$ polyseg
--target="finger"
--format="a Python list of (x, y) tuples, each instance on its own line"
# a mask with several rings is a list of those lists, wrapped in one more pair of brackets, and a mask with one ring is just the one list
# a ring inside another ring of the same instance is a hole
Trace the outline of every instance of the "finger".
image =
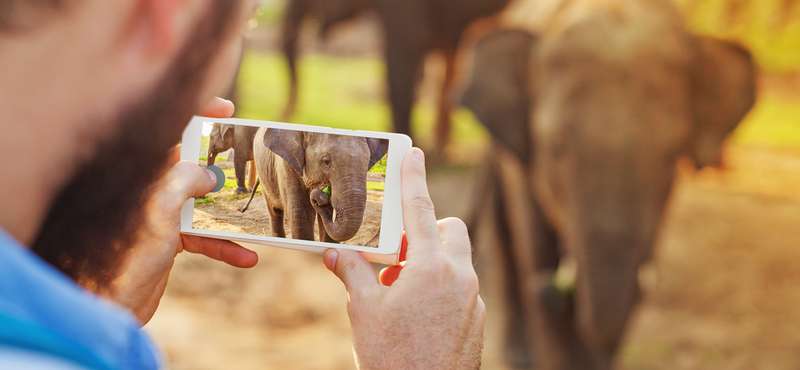
[(472, 249), (467, 228), (463, 221), (457, 218), (446, 218), (437, 222), (439, 233), (444, 251), (453, 261), (460, 265), (464, 265), (472, 267)]
[(401, 169), (401, 196), (405, 234), (408, 243), (407, 258), (409, 262), (416, 258), (429, 256), (434, 253), (441, 252), (441, 245), (439, 241), (439, 234), (433, 204), (428, 193), (424, 160), (424, 155), (419, 148), (412, 148), (405, 155)]
[(198, 164), (187, 161), (181, 161), (171, 168), (164, 177), (162, 181), (159, 201), (166, 210), (180, 209), (188, 199), (205, 195), (215, 187), (217, 182), (216, 175), (211, 171), (200, 168)]
[(244, 268), (249, 268), (255, 266), (258, 260), (258, 256), (255, 252), (230, 241), (209, 238), (198, 236), (182, 234), (183, 246), (183, 250), (193, 253), (202, 254), (213, 259), (223, 262), (235, 267)]
[(181, 155), (181, 144), (178, 144), (170, 150), (166, 163), (169, 169), (172, 167), (180, 161)]
[(402, 269), (402, 266), (390, 266), (381, 270), (379, 277), (381, 284), (387, 286), (391, 286), (397, 279)]
[(199, 114), (202, 116), (214, 118), (229, 118), (233, 116), (235, 109), (234, 105), (231, 101), (218, 97), (214, 97), (212, 101), (207, 104), (204, 110)]
[(372, 289), (377, 286), (378, 280), (372, 265), (358, 252), (349, 250), (342, 250), (328, 249), (323, 256), (323, 261), (326, 267), (336, 275), (344, 284), (348, 292), (368, 290)]

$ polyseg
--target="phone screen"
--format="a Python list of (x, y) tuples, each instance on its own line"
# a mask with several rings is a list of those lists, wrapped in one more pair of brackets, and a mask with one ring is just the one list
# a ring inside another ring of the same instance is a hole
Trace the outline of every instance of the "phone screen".
[(380, 138), (215, 122), (203, 122), (199, 151), (196, 158), (200, 166), (215, 165), (225, 172), (225, 184), (220, 191), (195, 199), (191, 225), (193, 229), (262, 236), (329, 242), (365, 247), (379, 247), (386, 181), (389, 140)]

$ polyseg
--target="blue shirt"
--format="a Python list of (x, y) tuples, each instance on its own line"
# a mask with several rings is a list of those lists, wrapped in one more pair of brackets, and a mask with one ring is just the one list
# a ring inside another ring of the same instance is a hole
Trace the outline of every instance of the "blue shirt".
[[(152, 341), (140, 328), (139, 322), (126, 310), (81, 288), (72, 280), (11, 238), (0, 229), (0, 368), (4, 368), (13, 362), (28, 358), (23, 368), (151, 370), (160, 368), (161, 359)], [(45, 366), (50, 362), (62, 364), (54, 367)]]

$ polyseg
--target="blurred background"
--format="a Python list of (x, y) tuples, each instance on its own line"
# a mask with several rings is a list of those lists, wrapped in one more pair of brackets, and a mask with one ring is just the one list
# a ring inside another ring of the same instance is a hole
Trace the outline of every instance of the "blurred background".
[[(623, 369), (796, 369), (800, 364), (800, 3), (793, 0), (674, 0), (692, 32), (738, 41), (753, 52), (759, 68), (757, 103), (727, 141), (723, 153), (724, 169), (708, 168), (697, 171), (681, 167), (651, 263), (642, 271), (643, 299), (631, 321), (618, 361)], [(260, 264), (251, 270), (239, 270), (196, 256), (182, 255), (177, 259), (165, 297), (155, 318), (145, 328), (166, 351), (171, 369), (354, 369), (344, 288), (337, 278), (323, 267), (320, 255), (265, 247), (259, 250)], [(392, 130), (392, 114), (387, 98), (386, 69), (382, 54), (384, 40), (378, 16), (367, 12), (331, 29), (323, 40), (319, 36), (322, 21), (308, 16), (298, 35), (298, 100), (290, 122), (352, 129), (386, 131)], [(416, 145), (428, 150), (441, 149), (442, 157), (429, 165), (429, 185), (439, 218), (450, 216), (466, 218), (476, 193), (476, 172), (489, 145), (489, 134), (467, 109), (455, 105), (451, 115), (453, 126), (447, 146), (436, 148), (434, 135), (438, 95), (445, 70), (445, 56), (434, 52), (426, 57), (411, 121)], [(246, 46), (234, 95), (237, 117), (280, 121), (289, 95), (289, 74), (280, 50), (281, 21), (286, 4), (284, 0), (268, 0), (262, 11), (251, 21), (246, 34)], [(494, 274), (478, 265), (488, 312), (484, 369), (506, 369), (502, 355), (501, 296), (492, 290)], [(500, 17), (508, 24), (542, 21), (529, 18), (531, 6), (546, 18), (549, 0), (514, 1)], [(469, 46), (459, 51), (459, 59), (469, 58)]]

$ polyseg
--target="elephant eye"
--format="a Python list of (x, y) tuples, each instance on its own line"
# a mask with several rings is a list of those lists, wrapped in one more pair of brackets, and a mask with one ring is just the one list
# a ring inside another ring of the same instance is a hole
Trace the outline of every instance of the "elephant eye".
[(325, 170), (329, 170), (331, 167), (331, 160), (328, 156), (324, 156), (320, 162), (321, 167)]

